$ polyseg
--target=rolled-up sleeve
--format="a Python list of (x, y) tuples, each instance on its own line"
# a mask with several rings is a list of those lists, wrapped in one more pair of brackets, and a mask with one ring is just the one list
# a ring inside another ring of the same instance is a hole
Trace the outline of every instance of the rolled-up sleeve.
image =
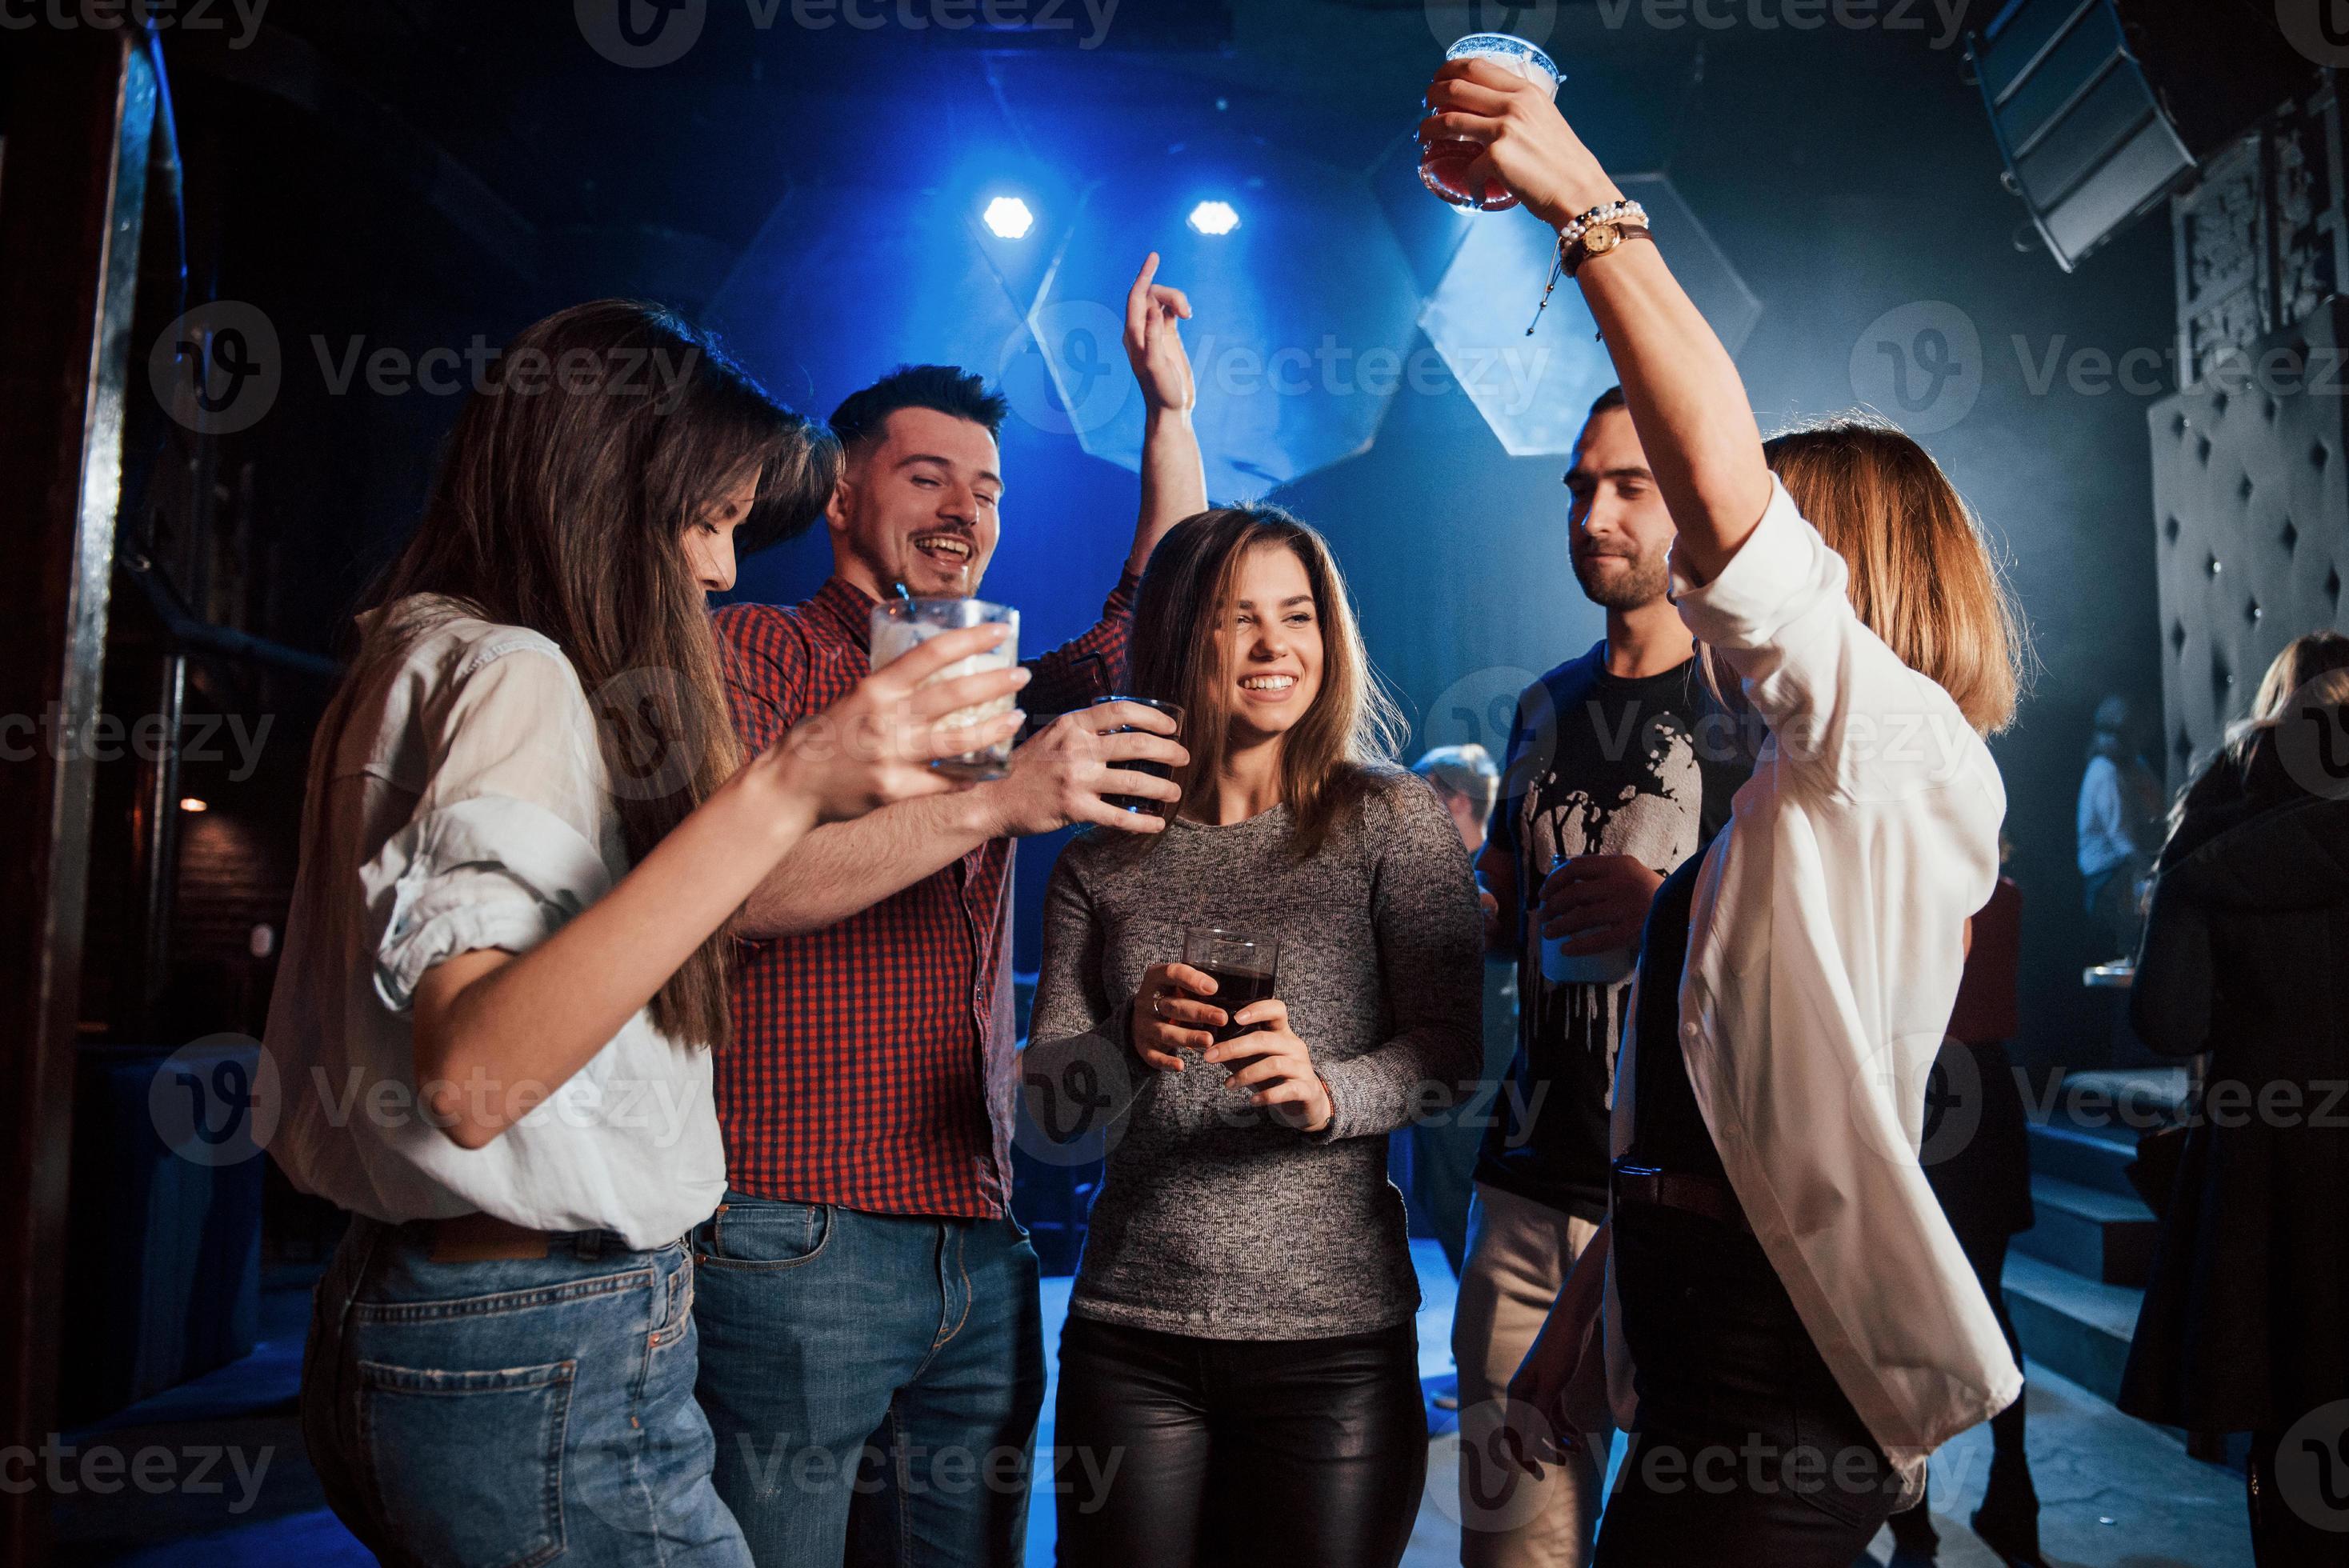
[(374, 936), (373, 972), (377, 996), (395, 1014), (408, 1011), (420, 979), (433, 965), (462, 953), (494, 948), (520, 954), (535, 945), (607, 891), (612, 874), (595, 841), (604, 804), (593, 717), (575, 676), (563, 659), (528, 644), (481, 659), (423, 718), (433, 731), (432, 770), (412, 816), (358, 872)]

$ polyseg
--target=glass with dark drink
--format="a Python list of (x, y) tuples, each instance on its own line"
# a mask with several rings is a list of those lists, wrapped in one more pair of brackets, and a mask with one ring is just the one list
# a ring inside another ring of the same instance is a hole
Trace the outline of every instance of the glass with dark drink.
[[(1128, 811), (1163, 816), (1168, 815), (1168, 803), (1154, 799), (1124, 795), (1103, 795), (1104, 803)], [(1174, 721), (1179, 731), (1185, 712), (1179, 704), (1139, 696), (1112, 696), (1096, 699), (1093, 707), (1103, 703), (1130, 702), (1164, 713)], [(1173, 779), (1173, 765), (1147, 758), (1130, 758), (1116, 763), (1118, 767), (1164, 779)], [(1121, 726), (1103, 733), (1117, 734), (1133, 732), (1139, 727)]]
[[(1218, 990), (1206, 1001), (1225, 1011), (1227, 1018), (1247, 1006), (1275, 995), (1278, 939), (1216, 928), (1190, 928), (1185, 932), (1183, 962), (1212, 977)], [(1217, 1042), (1228, 1041), (1257, 1026), (1227, 1024), (1211, 1031)]]

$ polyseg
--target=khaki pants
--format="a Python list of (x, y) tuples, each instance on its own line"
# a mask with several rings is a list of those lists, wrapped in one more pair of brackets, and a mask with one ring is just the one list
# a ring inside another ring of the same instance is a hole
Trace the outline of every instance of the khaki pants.
[(1584, 1568), (1589, 1562), (1603, 1497), (1603, 1433), (1596, 1456), (1586, 1450), (1564, 1465), (1546, 1465), (1538, 1481), (1518, 1474), (1515, 1488), (1495, 1481), (1490, 1461), (1468, 1450), (1497, 1448), (1478, 1436), (1490, 1431), (1509, 1381), (1543, 1325), (1560, 1286), (1597, 1230), (1596, 1223), (1478, 1181), (1470, 1211), (1467, 1254), (1457, 1294), (1452, 1345), (1457, 1367), (1463, 1440), (1461, 1460), (1462, 1562), (1465, 1568)]

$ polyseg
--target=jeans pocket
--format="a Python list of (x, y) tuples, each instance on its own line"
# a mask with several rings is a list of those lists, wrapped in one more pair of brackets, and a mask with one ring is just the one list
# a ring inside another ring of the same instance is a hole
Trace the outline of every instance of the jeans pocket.
[(358, 1454), (373, 1487), (380, 1527), (427, 1568), (522, 1568), (551, 1561), (564, 1552), (563, 1465), (570, 1398), (577, 1364), (569, 1360), (535, 1367), (486, 1371), (422, 1370), (363, 1360), (357, 1362)]
[(1784, 1465), (1784, 1482), (1789, 1491), (1832, 1518), (1856, 1527), (1889, 1519), (1899, 1483), (1878, 1445), (1856, 1416), (1822, 1408), (1806, 1397), (1796, 1401), (1792, 1418), (1794, 1446)]
[(832, 1210), (826, 1205), (730, 1198), (697, 1233), (695, 1253), (696, 1265), (718, 1271), (772, 1272), (799, 1267), (822, 1254), (832, 1231)]

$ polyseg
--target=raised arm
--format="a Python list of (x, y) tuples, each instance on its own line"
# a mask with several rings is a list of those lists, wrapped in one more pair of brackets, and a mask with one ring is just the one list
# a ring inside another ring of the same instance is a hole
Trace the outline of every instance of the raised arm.
[[(1607, 344), (1640, 440), (1677, 527), (1676, 561), (1692, 582), (1709, 582), (1737, 552), (1763, 515), (1772, 492), (1757, 426), (1730, 355), (1677, 283), (1655, 244), (1637, 239), (1583, 263), (1576, 279)], [(1487, 149), (1469, 181), (1497, 176), (1553, 229), (1596, 207), (1623, 199), (1620, 191), (1540, 88), (1487, 60), (1449, 62), (1433, 79), (1423, 134), (1476, 139)]]
[(1145, 400), (1145, 430), (1141, 469), (1141, 509), (1128, 569), (1139, 575), (1159, 541), (1172, 525), (1207, 508), (1202, 457), (1192, 418), (1196, 397), (1192, 370), (1179, 336), (1179, 322), (1192, 315), (1190, 304), (1181, 290), (1154, 284), (1160, 259), (1154, 251), (1146, 258), (1127, 298), (1123, 342), (1128, 357)]
[(720, 924), (774, 861), (816, 824), (949, 787), (926, 760), (1003, 738), (1017, 716), (1003, 715), (958, 731), (937, 731), (933, 721), (954, 708), (1009, 695), (1025, 676), (999, 669), (915, 692), (916, 683), (997, 640), (993, 627), (936, 638), (757, 756), (605, 891), (601, 859), (592, 846), (600, 786), (568, 739), (594, 735), (576, 676), (556, 657), (533, 651), (509, 652), (469, 676), (446, 713), (432, 782), (411, 821), (362, 875), (375, 900), (388, 904), (377, 982), (388, 1004), (414, 1011), (414, 1078), (439, 1126), (465, 1148), (483, 1148), (589, 1062)]

